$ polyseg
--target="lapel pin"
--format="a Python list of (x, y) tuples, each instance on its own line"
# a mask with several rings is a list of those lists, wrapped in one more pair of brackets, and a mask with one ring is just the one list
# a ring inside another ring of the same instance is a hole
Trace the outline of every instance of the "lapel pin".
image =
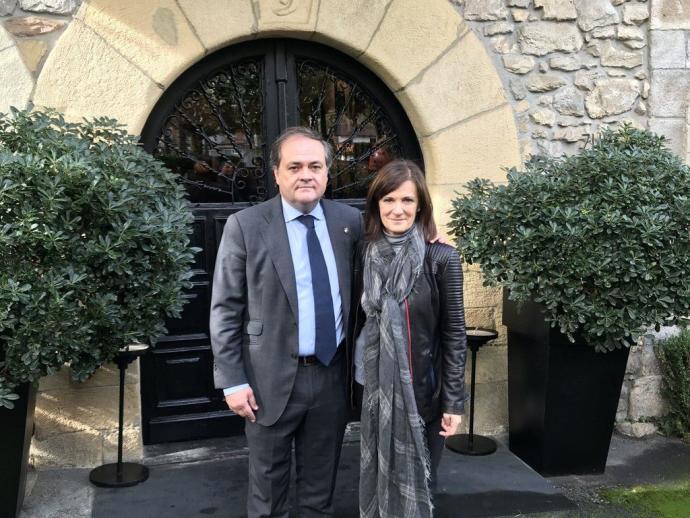
[(349, 227), (344, 227), (343, 231), (345, 232), (343, 233), (347, 233), (345, 234), (349, 233)]

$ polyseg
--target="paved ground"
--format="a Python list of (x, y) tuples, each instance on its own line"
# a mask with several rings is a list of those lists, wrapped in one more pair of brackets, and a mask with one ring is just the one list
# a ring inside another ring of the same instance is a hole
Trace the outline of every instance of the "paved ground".
[[(602, 502), (598, 495), (600, 488), (682, 480), (690, 480), (690, 445), (656, 436), (645, 440), (637, 440), (614, 435), (606, 471), (604, 475), (542, 478), (500, 445), (496, 454), (486, 457), (465, 457), (446, 451), (440, 472), (440, 494), (437, 501), (437, 518), (452, 517), (529, 516), (537, 518), (632, 517), (631, 511)], [(246, 448), (242, 438), (235, 438), (149, 447), (144, 461), (151, 469), (150, 479), (139, 486), (117, 490), (95, 488), (88, 483), (88, 469), (49, 470), (32, 473), (22, 518), (66, 518), (89, 517), (104, 518), (164, 516), (168, 518), (204, 516), (229, 518), (244, 516), (246, 473)], [(356, 491), (358, 480), (358, 443), (352, 440), (344, 446), (339, 472), (337, 496), (337, 515), (345, 518), (356, 517)]]

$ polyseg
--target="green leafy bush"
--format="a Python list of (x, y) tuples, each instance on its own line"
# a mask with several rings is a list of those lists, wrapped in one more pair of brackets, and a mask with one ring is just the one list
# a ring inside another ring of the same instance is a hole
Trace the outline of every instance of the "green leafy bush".
[(149, 341), (164, 333), (163, 317), (179, 315), (183, 304), (182, 288), (188, 286), (194, 250), (189, 245), (191, 215), (183, 190), (163, 165), (141, 149), (136, 140), (109, 118), (70, 124), (54, 111), (15, 111), (0, 116), (0, 405), (12, 408), (12, 389), (22, 382), (33, 382), (69, 363), (74, 377), (83, 381), (102, 364), (112, 359), (120, 347), (135, 341)]
[(546, 307), (546, 319), (573, 340), (576, 333), (600, 352), (630, 345), (641, 332), (641, 326), (670, 325), (690, 311), (690, 169), (666, 148), (664, 137), (625, 125), (616, 130), (606, 130), (593, 145), (572, 156), (532, 158), (523, 171), (509, 170), (507, 185), (496, 185), (484, 179), (475, 179), (467, 184), (468, 193), (453, 201), (450, 227), (459, 248), (469, 262), (480, 262), (486, 284), (508, 288), (511, 300), (522, 301), (531, 298)]
[(659, 421), (660, 427), (665, 434), (679, 436), (690, 441), (690, 330), (684, 329), (681, 333), (660, 342), (656, 348), (656, 353), (659, 360), (663, 382), (662, 392), (669, 410), (668, 414)]

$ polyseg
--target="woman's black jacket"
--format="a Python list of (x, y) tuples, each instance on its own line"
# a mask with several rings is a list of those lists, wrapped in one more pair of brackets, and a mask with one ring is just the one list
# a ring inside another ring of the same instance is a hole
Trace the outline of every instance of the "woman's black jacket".
[[(460, 414), (464, 412), (465, 391), (464, 382), (466, 351), (466, 338), (463, 299), (463, 279), (461, 262), (456, 250), (450, 246), (438, 243), (427, 244), (423, 271), (419, 276), (408, 299), (411, 346), (413, 388), (419, 415), (427, 422), (440, 418), (442, 413)], [(361, 307), (363, 284), (363, 268), (365, 244), (361, 244), (357, 248), (353, 272), (354, 278), (353, 305), (350, 322), (350, 344), (354, 344), (364, 324), (366, 317)], [(348, 366), (350, 383), (355, 384), (353, 358), (350, 353)], [(362, 405), (354, 394), (351, 400), (356, 416)]]

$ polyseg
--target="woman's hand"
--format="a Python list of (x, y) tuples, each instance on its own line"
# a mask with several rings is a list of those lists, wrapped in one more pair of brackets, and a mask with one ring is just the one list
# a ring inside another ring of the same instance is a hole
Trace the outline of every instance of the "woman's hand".
[(446, 413), (442, 414), (441, 425), (442, 429), (439, 433), (441, 436), (448, 437), (456, 434), (459, 427), (462, 421), (462, 415), (458, 415)]

